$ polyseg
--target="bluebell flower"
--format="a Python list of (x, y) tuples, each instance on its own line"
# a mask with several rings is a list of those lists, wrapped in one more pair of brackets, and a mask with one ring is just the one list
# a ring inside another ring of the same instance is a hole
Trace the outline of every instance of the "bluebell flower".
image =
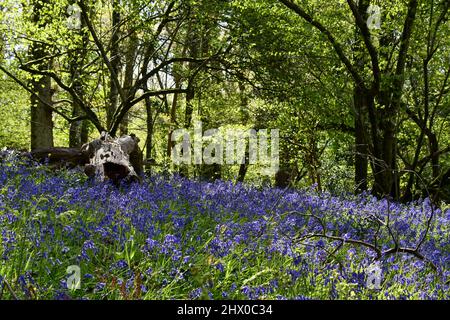
[(91, 240), (86, 240), (83, 244), (81, 252), (81, 259), (89, 261), (90, 259), (88, 252), (92, 252), (94, 255), (98, 250), (93, 241)]
[(58, 290), (58, 291), (55, 292), (55, 294), (54, 299), (57, 300), (71, 300), (71, 298), (66, 292)]
[(202, 288), (197, 288), (190, 292), (189, 297), (189, 299), (198, 299), (201, 295), (203, 291)]
[(95, 286), (94, 291), (98, 292), (104, 290), (104, 289), (106, 285), (106, 283), (102, 282), (98, 282)]
[(125, 260), (121, 259), (118, 261), (114, 264), (113, 263), (112, 269), (124, 269), (128, 268), (128, 264)]
[(223, 265), (222, 263), (218, 263), (214, 266), (221, 272), (225, 272), (223, 271), (225, 270)]

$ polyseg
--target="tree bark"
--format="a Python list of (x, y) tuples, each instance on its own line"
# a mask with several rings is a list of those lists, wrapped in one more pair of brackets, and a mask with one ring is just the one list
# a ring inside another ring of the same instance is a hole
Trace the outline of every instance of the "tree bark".
[[(200, 49), (200, 39), (201, 35), (199, 35), (198, 29), (194, 26), (189, 34), (188, 41), (188, 45), (190, 57), (194, 58), (194, 59), (198, 57)], [(184, 126), (185, 128), (189, 128), (191, 124), (193, 112), (193, 101), (195, 97), (195, 88), (192, 84), (188, 87), (188, 91), (186, 95), (185, 123)], [(198, 67), (198, 63), (194, 62), (189, 62), (188, 64), (189, 74), (193, 73), (196, 68)]]
[[(176, 123), (176, 114), (178, 106), (180, 95), (179, 93), (174, 93), (172, 104), (170, 110), (170, 125), (168, 135), (167, 148), (166, 153), (168, 158), (170, 159), (173, 146), (172, 137), (173, 130)], [(181, 81), (181, 68), (183, 63), (179, 63), (179, 70), (175, 64), (174, 67), (174, 83), (176, 89), (181, 89), (182, 84)], [(190, 21), (187, 28), (186, 40), (183, 46), (181, 56), (185, 56), (188, 49), (188, 41), (192, 23)]]
[[(245, 86), (243, 81), (239, 81), (238, 84), (239, 89), (240, 107), (240, 111), (242, 119), (242, 123), (246, 124), (249, 119), (249, 114), (247, 109), (248, 107), (248, 98), (245, 92)], [(246, 142), (245, 149), (245, 154), (244, 158), (239, 167), (237, 182), (244, 182), (248, 170), (249, 162), (249, 144), (250, 143)]]
[[(125, 66), (124, 85), (123, 85), (126, 95), (129, 96), (132, 94), (133, 82), (133, 75), (134, 69), (136, 62), (136, 53), (138, 46), (138, 40), (137, 35), (133, 30), (129, 30), (130, 35), (128, 41), (125, 57)], [(120, 125), (119, 131), (121, 135), (128, 135), (129, 112), (123, 119)]]
[(69, 167), (82, 166), (89, 163), (89, 156), (78, 148), (70, 148), (54, 147), (49, 148), (39, 148), (32, 150), (30, 154), (32, 158), (42, 163), (54, 164), (58, 164), (61, 166), (68, 165)]
[(113, 116), (118, 106), (119, 100), (119, 88), (118, 88), (114, 78), (114, 74), (118, 76), (120, 68), (120, 63), (119, 40), (119, 32), (120, 18), (121, 20), (119, 9), (119, 0), (113, 0), (112, 17), (112, 30), (110, 56), (110, 61), (113, 72), (111, 72), (109, 83), (109, 104), (107, 108), (107, 127), (111, 128), (113, 120)]
[(143, 172), (142, 167), (142, 156), (138, 144), (139, 140), (135, 135), (125, 136), (115, 139), (111, 137), (106, 133), (102, 133), (101, 137), (85, 145), (81, 148), (81, 152), (87, 154), (89, 158), (89, 165), (85, 165), (85, 173), (91, 177), (95, 177), (101, 181), (107, 180), (111, 180), (114, 184), (118, 184), (122, 181), (140, 181), (140, 174)]
[(67, 167), (84, 166), (85, 174), (100, 181), (110, 180), (117, 185), (122, 181), (140, 181), (140, 176), (143, 171), (143, 161), (141, 152), (138, 145), (139, 139), (133, 134), (114, 139), (104, 132), (99, 139), (94, 140), (89, 143), (85, 144), (80, 148), (64, 148), (60, 147), (40, 148), (34, 150), (30, 152), (31, 157), (40, 162), (61, 167)]
[(355, 188), (356, 194), (367, 190), (368, 182), (367, 184), (368, 170), (368, 150), (366, 138), (366, 114), (367, 110), (365, 106), (365, 102), (364, 93), (359, 87), (355, 87), (354, 92), (355, 122), (355, 161), (354, 165), (355, 169)]
[[(31, 80), (31, 88), (40, 98), (32, 95), (30, 99), (31, 105), (31, 150), (42, 148), (53, 147), (53, 128), (52, 111), (50, 107), (41, 102), (44, 101), (50, 105), (52, 104), (52, 98), (53, 94), (51, 86), (51, 77), (44, 75), (36, 79)], [(45, 4), (50, 3), (47, 1), (33, 1), (33, 11), (32, 22), (39, 28), (45, 27), (45, 22), (41, 21), (40, 12)], [(37, 60), (46, 56), (46, 52), (44, 44), (37, 42), (33, 42), (30, 51), (31, 60)], [(51, 61), (47, 61), (46, 63), (41, 63), (36, 67), (40, 70), (44, 70), (51, 69)]]
[[(354, 132), (355, 146), (354, 166), (355, 172), (355, 192), (360, 193), (367, 190), (368, 164), (368, 148), (366, 136), (367, 118), (367, 103), (365, 90), (359, 84), (354, 84), (354, 93), (353, 97), (354, 109), (354, 118), (355, 134)], [(356, 26), (355, 33), (355, 44), (352, 49), (354, 58), (354, 64), (360, 73), (364, 70), (366, 63), (365, 58), (365, 54), (361, 39), (362, 35), (360, 29)], [(358, 13), (365, 19), (367, 19), (367, 10), (370, 0), (361, 0), (358, 4)]]
[[(73, 89), (80, 97), (84, 96), (83, 83), (81, 71), (82, 70), (83, 62), (86, 56), (86, 49), (89, 39), (85, 27), (84, 19), (81, 19), (80, 29), (72, 32), (81, 32), (81, 42), (77, 51), (69, 53), (70, 72), (72, 80), (72, 85)], [(74, 121), (70, 123), (69, 132), (69, 147), (74, 148), (79, 148), (85, 143), (87, 143), (88, 135), (88, 121), (86, 120)], [(72, 118), (85, 114), (84, 113), (79, 103), (80, 102), (73, 99), (72, 106)]]

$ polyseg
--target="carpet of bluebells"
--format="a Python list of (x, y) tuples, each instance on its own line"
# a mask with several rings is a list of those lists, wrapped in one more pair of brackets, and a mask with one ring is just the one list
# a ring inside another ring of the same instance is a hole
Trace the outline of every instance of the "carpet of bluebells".
[[(301, 191), (252, 186), (221, 181), (209, 183), (190, 180), (176, 176), (144, 178), (144, 183), (118, 187), (111, 184), (90, 182), (79, 170), (55, 170), (45, 166), (35, 166), (10, 156), (1, 161), (0, 172), (0, 299), (347, 299), (450, 299), (450, 210), (433, 209), (428, 200), (403, 205), (365, 195), (358, 196), (348, 195), (338, 196), (306, 190)], [(76, 290), (69, 290), (67, 268), (73, 265), (80, 266), (81, 288)], [(381, 269), (379, 286), (369, 285), (369, 268), (375, 265)], [(420, 242), (416, 255), (405, 252), (383, 254), (395, 246), (415, 249)], [(381, 256), (371, 246), (378, 248)]]

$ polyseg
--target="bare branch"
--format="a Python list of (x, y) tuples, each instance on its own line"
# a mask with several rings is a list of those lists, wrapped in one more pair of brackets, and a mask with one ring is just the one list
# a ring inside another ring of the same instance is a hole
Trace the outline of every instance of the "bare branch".
[(345, 243), (349, 243), (351, 244), (363, 246), (368, 248), (375, 252), (377, 254), (377, 258), (380, 259), (382, 255), (382, 253), (380, 249), (374, 245), (370, 243), (359, 240), (350, 239), (346, 239), (342, 237), (320, 234), (309, 234), (305, 236), (300, 239), (317, 238), (323, 238), (332, 240), (341, 241)]

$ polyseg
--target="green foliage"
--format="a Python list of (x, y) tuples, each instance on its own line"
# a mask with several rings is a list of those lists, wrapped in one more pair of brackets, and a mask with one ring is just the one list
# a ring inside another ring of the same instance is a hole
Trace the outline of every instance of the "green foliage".
[[(425, 182), (415, 178), (411, 190), (416, 196), (442, 181), (449, 169), (448, 147), (450, 139), (447, 119), (450, 112), (449, 79), (449, 40), (448, 7), (445, 1), (419, 2), (406, 57), (405, 71), (400, 75), (395, 75), (408, 3), (398, 0), (389, 2), (359, 1), (361, 5), (375, 4), (381, 8), (381, 29), (370, 30), (369, 38), (364, 41), (347, 1), (293, 1), (315, 21), (309, 22), (277, 0), (210, 1), (194, 0), (167, 1), (126, 0), (117, 2), (85, 1), (90, 20), (109, 61), (114, 48), (119, 56), (119, 81), (124, 82), (126, 65), (132, 62), (134, 82), (141, 74), (142, 61), (149, 57), (150, 68), (173, 58), (210, 59), (206, 62), (183, 62), (169, 63), (147, 80), (148, 90), (156, 90), (160, 87), (190, 89), (190, 94), (151, 96), (153, 128), (150, 138), (146, 122), (145, 98), (128, 111), (129, 131), (139, 135), (141, 148), (148, 148), (147, 141), (152, 141), (152, 155), (158, 165), (153, 171), (177, 171), (168, 155), (168, 137), (171, 131), (185, 126), (191, 107), (193, 119), (203, 120), (204, 128), (279, 128), (281, 133), (281, 165), (283, 169), (296, 169), (299, 173), (297, 187), (318, 183), (320, 188), (338, 191), (353, 191), (355, 148), (355, 82), (333, 45), (338, 46), (359, 74), (366, 87), (372, 87), (375, 74), (366, 41), (372, 42), (380, 68), (380, 88), (375, 100), (375, 121), (364, 108), (365, 139), (369, 148), (369, 185), (375, 181), (371, 173), (376, 162), (373, 145), (377, 140), (382, 144), (387, 127), (393, 126), (397, 146), (394, 152), (401, 191), (409, 187), (411, 169)], [(0, 48), (2, 52), (0, 63), (26, 85), (39, 77), (18, 67), (29, 62), (31, 45), (41, 43), (47, 56), (42, 61), (52, 61), (49, 68), (68, 86), (81, 85), (81, 95), (87, 106), (98, 117), (100, 126), (106, 126), (107, 116), (113, 107), (110, 99), (112, 76), (99, 47), (84, 22), (80, 29), (74, 29), (67, 23), (69, 0), (20, 2), (9, 0), (3, 2)], [(29, 136), (29, 94), (5, 78), (1, 79), (0, 102), (0, 145), (27, 149)], [(71, 95), (52, 80), (53, 100), (61, 102), (54, 107), (68, 118), (74, 115)], [(54, 145), (67, 146), (70, 125), (68, 120), (54, 113)], [(119, 41), (112, 45), (112, 11), (120, 14)], [(223, 165), (221, 169), (222, 179), (234, 179), (240, 167)], [(247, 181), (261, 181), (256, 168), (251, 166), (246, 177)], [(400, 106), (391, 114), (391, 98), (399, 90)], [(436, 150), (441, 150), (437, 165), (428, 160)], [(201, 169), (190, 167), (188, 173), (194, 176), (201, 174)], [(97, 137), (98, 133), (91, 124), (89, 139)], [(392, 93), (393, 86), (399, 81), (405, 84)], [(317, 28), (318, 23), (329, 32), (329, 36)], [(370, 131), (377, 124), (378, 132)], [(156, 36), (159, 25), (163, 30)], [(137, 39), (133, 50), (133, 36)], [(433, 136), (437, 142), (432, 148)], [(131, 91), (137, 98), (140, 93)], [(362, 12), (364, 20), (368, 12)]]
[(29, 105), (28, 96), (21, 88), (9, 80), (2, 77), (0, 80), (0, 86), (3, 90), (0, 90), (0, 147), (7, 147), (27, 150), (29, 146), (29, 132), (30, 128), (29, 111), (27, 107)]

